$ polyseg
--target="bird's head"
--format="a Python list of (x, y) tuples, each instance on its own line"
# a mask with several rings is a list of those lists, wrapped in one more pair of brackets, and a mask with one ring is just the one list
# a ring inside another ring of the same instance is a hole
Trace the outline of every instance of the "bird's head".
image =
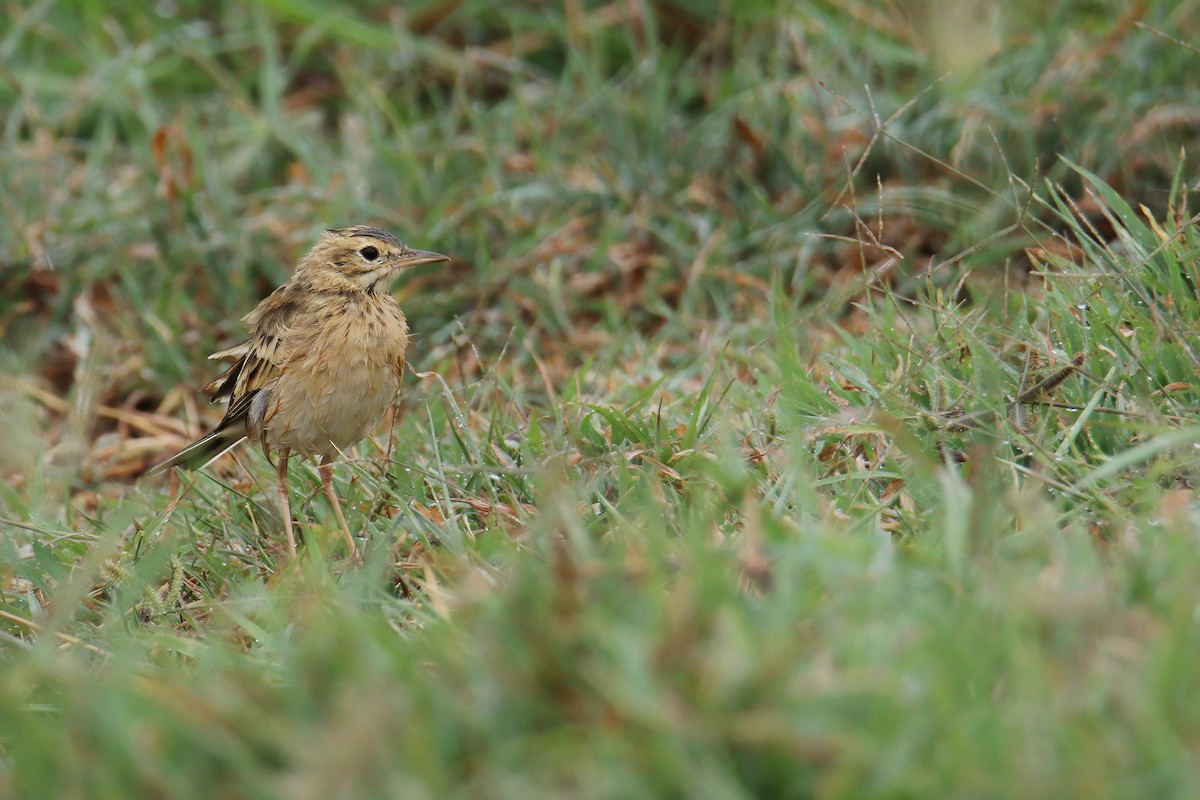
[(302, 260), (297, 272), (306, 272), (309, 278), (316, 281), (323, 277), (330, 281), (344, 285), (348, 283), (370, 293), (388, 290), (391, 280), (402, 270), (413, 266), (450, 260), (448, 256), (433, 252), (410, 248), (389, 232), (365, 224), (325, 231), (309, 253)]

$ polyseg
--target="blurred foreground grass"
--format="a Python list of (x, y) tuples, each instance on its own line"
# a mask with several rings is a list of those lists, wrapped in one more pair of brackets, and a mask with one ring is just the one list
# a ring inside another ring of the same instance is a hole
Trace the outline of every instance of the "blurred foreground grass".
[[(1200, 787), (1200, 561), (1197, 557), (1197, 234), (1187, 192), (1195, 187), (1197, 2), (1018, 4), (948, 3), (520, 3), (431, 0), (406, 6), (165, 2), (127, 11), (83, 1), (14, 5), (0, 34), (0, 442), (0, 793), (34, 797), (529, 797), (1193, 796)], [(338, 471), (339, 490), (369, 555), (361, 569), (337, 561), (337, 535), (313, 470), (292, 470), (308, 558), (284, 564), (268, 465), (253, 451), (171, 487), (142, 473), (220, 416), (194, 394), (210, 373), (203, 356), (241, 335), (239, 318), (279, 282), (322, 227), (371, 221), (457, 261), (412, 275), (397, 291), (415, 331), (414, 376), (394, 421)]]

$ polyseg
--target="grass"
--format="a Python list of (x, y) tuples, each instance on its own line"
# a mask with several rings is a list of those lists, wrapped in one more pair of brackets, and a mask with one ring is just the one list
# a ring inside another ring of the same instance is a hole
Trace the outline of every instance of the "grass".
[[(83, 0), (15, 6), (0, 36), (0, 475), (0, 794), (28, 797), (915, 797), (1193, 797), (1200, 786), (1198, 455), (1200, 451), (1194, 150), (1196, 2), (1012, 4), (1001, 14), (974, 3), (519, 3), (502, 10), (481, 0), (357, 6), (287, 0), (211, 7), (178, 1), (124, 12)], [(173, 485), (143, 473), (219, 417), (194, 391), (212, 375), (203, 357), (242, 334), (238, 319), (281, 280), (322, 227), (372, 221), (456, 261), (410, 275), (396, 290), (416, 334), (405, 397), (393, 418), (336, 469), (337, 489), (367, 552), (362, 567), (349, 565), (314, 469), (293, 468), (292, 491), (307, 555), (287, 564), (268, 463), (251, 450)]]

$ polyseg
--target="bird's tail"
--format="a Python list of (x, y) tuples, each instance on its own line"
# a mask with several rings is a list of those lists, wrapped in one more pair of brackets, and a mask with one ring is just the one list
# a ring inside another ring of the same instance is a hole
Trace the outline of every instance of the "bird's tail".
[(153, 468), (150, 474), (159, 474), (177, 466), (187, 469), (195, 469), (202, 468), (241, 443), (247, 438), (245, 434), (228, 428), (218, 428), (211, 433), (194, 442), (166, 461)]

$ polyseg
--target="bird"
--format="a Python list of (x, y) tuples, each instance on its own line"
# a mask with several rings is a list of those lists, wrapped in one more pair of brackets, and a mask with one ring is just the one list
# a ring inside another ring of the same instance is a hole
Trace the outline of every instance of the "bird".
[(259, 445), (276, 470), (276, 489), (281, 507), (289, 557), (297, 553), (288, 488), (288, 461), (292, 454), (319, 461), (319, 475), (353, 558), (358, 552), (331, 479), (334, 458), (363, 439), (398, 398), (409, 338), (407, 319), (390, 290), (391, 282), (403, 269), (450, 260), (447, 255), (408, 247), (390, 232), (364, 224), (326, 230), (299, 262), (290, 279), (264, 299), (242, 320), (250, 332), (248, 340), (212, 354), (209, 359), (233, 361), (232, 366), (204, 387), (212, 402), (229, 399), (224, 417), (213, 430), (155, 468), (155, 472), (202, 468), (247, 440)]

